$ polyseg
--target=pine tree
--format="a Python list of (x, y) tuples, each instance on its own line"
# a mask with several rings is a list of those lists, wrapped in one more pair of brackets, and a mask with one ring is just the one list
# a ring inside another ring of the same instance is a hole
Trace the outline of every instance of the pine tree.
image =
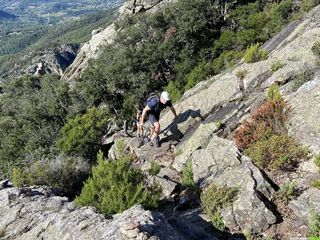
[(132, 160), (127, 157), (114, 161), (106, 161), (100, 151), (98, 157), (98, 165), (94, 167), (93, 166), (92, 175), (86, 182), (80, 195), (75, 200), (79, 206), (84, 206), (88, 205), (96, 207), (99, 211), (107, 216), (121, 212), (137, 204), (141, 204), (147, 208), (153, 208), (157, 207), (160, 194), (160, 187), (147, 185), (146, 177), (140, 169), (135, 169), (131, 167)]

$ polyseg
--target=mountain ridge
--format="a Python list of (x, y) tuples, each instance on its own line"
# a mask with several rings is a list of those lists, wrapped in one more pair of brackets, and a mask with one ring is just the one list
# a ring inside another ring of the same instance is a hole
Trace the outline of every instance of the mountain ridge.
[(4, 11), (0, 10), (0, 21), (5, 20), (14, 20), (18, 17), (16, 15), (12, 14), (9, 13)]

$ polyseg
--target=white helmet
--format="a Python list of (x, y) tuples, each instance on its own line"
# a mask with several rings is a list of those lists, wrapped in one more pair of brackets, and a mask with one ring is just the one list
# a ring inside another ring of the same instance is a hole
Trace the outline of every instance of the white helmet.
[(162, 97), (165, 101), (169, 101), (170, 99), (169, 93), (167, 91), (163, 91), (161, 94), (161, 99)]

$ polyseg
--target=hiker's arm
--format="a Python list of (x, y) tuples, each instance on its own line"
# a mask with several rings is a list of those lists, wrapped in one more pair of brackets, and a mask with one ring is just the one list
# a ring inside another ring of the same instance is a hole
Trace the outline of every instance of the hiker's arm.
[(175, 109), (172, 105), (170, 108), (175, 117), (176, 118), (177, 118), (177, 114)]
[(144, 121), (145, 118), (147, 113), (150, 109), (147, 105), (143, 110), (142, 113), (140, 121), (140, 127), (142, 128)]

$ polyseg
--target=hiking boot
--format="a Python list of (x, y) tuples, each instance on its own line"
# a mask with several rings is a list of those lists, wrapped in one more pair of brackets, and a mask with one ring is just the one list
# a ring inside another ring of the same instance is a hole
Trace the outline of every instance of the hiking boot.
[(160, 137), (158, 136), (156, 137), (155, 138), (155, 145), (156, 147), (160, 147)]

